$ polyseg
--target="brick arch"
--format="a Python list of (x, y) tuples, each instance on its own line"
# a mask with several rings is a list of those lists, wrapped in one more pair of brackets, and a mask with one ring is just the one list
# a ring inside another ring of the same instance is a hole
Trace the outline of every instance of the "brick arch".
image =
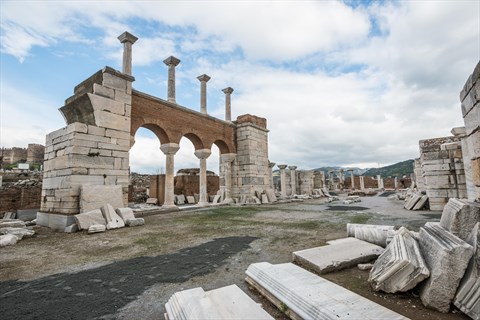
[(214, 142), (219, 148), (221, 153), (236, 153), (235, 132), (236, 128), (234, 124), (210, 116), (202, 113), (191, 110), (174, 103), (142, 93), (132, 89), (131, 126), (131, 135), (134, 136), (135, 132), (141, 127), (145, 127), (153, 131), (159, 138), (162, 143), (180, 143), (181, 138), (185, 137), (192, 142), (196, 150), (210, 147)]

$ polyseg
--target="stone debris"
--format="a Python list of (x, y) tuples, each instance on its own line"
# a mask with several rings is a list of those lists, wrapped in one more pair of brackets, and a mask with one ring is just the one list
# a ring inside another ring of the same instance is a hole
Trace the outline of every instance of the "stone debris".
[(93, 225), (100, 225), (98, 224), (105, 225), (107, 223), (102, 213), (101, 209), (96, 209), (91, 211), (79, 214), (74, 216), (75, 221), (80, 231), (81, 230), (87, 230)]
[(101, 210), (104, 217), (107, 223), (106, 225), (106, 229), (110, 230), (111, 229), (115, 229), (125, 227), (125, 223), (122, 218), (118, 215), (116, 214), (115, 210), (112, 205), (108, 204), (106, 204), (102, 206)]
[[(422, 199), (423, 195), (423, 194), (419, 192), (410, 196), (405, 199), (405, 203), (404, 208), (408, 210), (413, 210), (414, 208), (421, 199)], [(416, 209), (419, 210), (421, 209)]]
[(116, 208), (124, 207), (123, 201), (122, 186), (120, 185), (82, 185), (80, 195), (80, 213), (87, 212), (100, 208), (105, 204), (106, 198), (110, 204)]
[(354, 195), (350, 196), (346, 196), (348, 197), (344, 200), (344, 204), (349, 204), (359, 202), (361, 202), (360, 196)]
[(15, 235), (11, 234), (7, 234), (3, 235), (0, 235), (0, 247), (6, 247), (4, 246), (14, 245), (17, 243), (18, 239)]
[(194, 196), (187, 196), (186, 199), (188, 204), (195, 204), (196, 202)]
[(428, 222), (424, 227), (420, 228), (419, 241), (419, 245), (427, 266), (430, 271), (430, 276), (422, 285), (420, 289), (420, 297), (424, 305), (444, 313), (448, 312), (452, 301), (459, 283), (463, 276), (468, 265), (469, 261), (473, 254), (473, 247), (464, 241), (449, 232), (436, 223)]
[(474, 250), (474, 255), (470, 261), (464, 276), (461, 281), (454, 300), (454, 305), (460, 309), (463, 312), (473, 319), (480, 320), (480, 223), (477, 223), (473, 229), (466, 242), (473, 246)]
[(426, 195), (422, 195), (422, 196), (412, 209), (412, 210), (417, 211), (417, 210), (421, 210), (425, 209), (428, 204), (428, 199), (430, 198)]
[(135, 219), (135, 217), (132, 209), (130, 208), (117, 208), (115, 211), (122, 219), (125, 222), (130, 219)]
[(273, 265), (265, 262), (251, 264), (246, 271), (246, 281), (293, 319), (406, 319), (405, 317), (329, 281), (313, 274), (291, 263)]
[(145, 220), (142, 218), (132, 218), (134, 219), (129, 219), (125, 221), (125, 225), (129, 227), (141, 226), (145, 224)]
[(185, 204), (186, 200), (185, 196), (183, 194), (181, 195), (176, 195), (175, 197), (176, 203), (177, 205), (181, 205)]
[(14, 212), (5, 212), (3, 218), (4, 219), (15, 219), (16, 215), (16, 213)]
[(480, 222), (480, 203), (476, 203), (468, 200), (451, 198), (445, 206), (441, 217), (440, 224), (443, 228), (465, 241), (473, 229), (476, 223)]
[(215, 203), (219, 203), (221, 196), (219, 195), (215, 195), (213, 199), (212, 203), (217, 204)]
[(0, 228), (0, 234), (4, 235), (9, 234), (15, 235), (18, 239), (18, 240), (22, 240), (24, 238), (29, 238), (34, 236), (35, 232), (34, 230), (26, 229), (28, 228), (12, 227), (6, 227), (4, 228)]
[(199, 287), (178, 292), (172, 295), (165, 305), (166, 313), (166, 319), (175, 320), (190, 319), (194, 320), (213, 319), (274, 319), (236, 285), (232, 285), (205, 292), (201, 287)]
[(79, 229), (78, 230), (78, 225), (74, 223), (75, 224), (68, 225), (70, 226), (65, 227), (64, 232), (67, 233), (74, 233), (78, 231)]
[(0, 220), (0, 228), (9, 228), (7, 227), (16, 228), (25, 228), (26, 226), (25, 222), (21, 220), (13, 219), (3, 219), (5, 220)]
[(368, 271), (372, 269), (374, 265), (375, 264), (369, 263), (365, 263), (367, 264), (359, 264), (357, 265), (358, 269), (364, 271)]
[(155, 205), (159, 204), (158, 203), (158, 199), (156, 198), (149, 198), (146, 200), (146, 204)]
[(369, 275), (369, 281), (375, 291), (382, 291), (390, 293), (401, 292), (405, 292), (413, 288), (420, 282), (429, 277), (430, 273), (426, 266), (417, 242), (411, 235), (407, 229), (402, 227), (396, 234), (390, 244), (378, 258), (375, 263)]
[(371, 261), (380, 255), (384, 250), (382, 247), (360, 240), (353, 238), (346, 238), (344, 239), (339, 239), (326, 246), (319, 247), (293, 252), (293, 261), (305, 266), (320, 274), (336, 271), (356, 265), (360, 263)]
[(268, 198), (266, 194), (262, 194), (261, 197), (261, 202), (262, 204), (266, 204), (270, 202), (269, 201)]
[(347, 223), (347, 237), (354, 237), (357, 239), (361, 240), (384, 247), (386, 247), (389, 239), (392, 239), (395, 234), (394, 226), (373, 225), (363, 224), (355, 224)]
[(104, 232), (106, 231), (106, 227), (105, 225), (95, 224), (93, 225), (91, 225), (88, 229), (88, 234), (91, 234)]

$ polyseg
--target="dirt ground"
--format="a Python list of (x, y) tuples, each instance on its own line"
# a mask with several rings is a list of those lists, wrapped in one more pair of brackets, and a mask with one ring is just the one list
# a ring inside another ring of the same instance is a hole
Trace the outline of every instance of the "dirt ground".
[[(401, 203), (377, 196), (362, 198), (362, 202), (350, 206), (339, 203), (326, 204), (321, 200), (243, 207), (219, 207), (145, 216), (146, 226), (125, 228), (92, 235), (81, 232), (73, 234), (55, 233), (46, 228), (34, 227), (37, 234), (34, 238), (22, 240), (17, 245), (0, 249), (0, 314), (2, 319), (163, 319), (164, 305), (172, 294), (178, 291), (201, 286), (206, 291), (235, 283), (276, 318), (285, 319), (284, 315), (245, 283), (245, 271), (251, 263), (266, 261), (272, 263), (291, 262), (291, 252), (312, 247), (324, 245), (326, 241), (346, 236), (346, 223), (366, 223), (404, 225), (415, 231), (427, 221), (439, 221), (441, 212), (422, 212), (405, 211)], [(325, 275), (324, 277), (412, 319), (470, 319), (454, 308), (446, 315), (425, 308), (415, 292), (392, 295), (372, 291), (367, 283), (368, 271), (359, 271), (356, 267)]]

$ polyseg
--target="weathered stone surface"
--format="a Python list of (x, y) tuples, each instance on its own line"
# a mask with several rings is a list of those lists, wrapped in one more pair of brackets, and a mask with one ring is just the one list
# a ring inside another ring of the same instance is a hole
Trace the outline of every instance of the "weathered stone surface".
[(426, 205), (429, 198), (427, 195), (423, 195), (415, 205), (412, 209), (413, 210), (422, 210)]
[(94, 225), (98, 225), (100, 224), (105, 226), (107, 222), (106, 221), (102, 213), (101, 209), (96, 209), (91, 211), (79, 214), (74, 216), (75, 220), (76, 223), (80, 231), (81, 230), (88, 230), (90, 226)]
[(380, 255), (385, 250), (379, 246), (360, 240), (353, 238), (350, 240), (338, 241), (326, 246), (309, 249), (293, 252), (293, 260), (321, 274), (339, 270), (345, 268), (357, 265), (359, 263), (371, 261)]
[(104, 204), (109, 203), (115, 208), (120, 208), (124, 207), (123, 201), (122, 186), (118, 185), (82, 185), (80, 195), (80, 213), (88, 212), (102, 207)]
[(269, 203), (268, 196), (266, 194), (262, 194), (261, 197), (261, 203), (264, 204)]
[(480, 320), (480, 223), (477, 223), (473, 229), (466, 242), (473, 246), (474, 250), (474, 254), (470, 261), (464, 276), (460, 283), (453, 303), (462, 311), (473, 319)]
[(187, 196), (186, 199), (188, 204), (195, 204), (196, 202), (195, 203), (195, 198), (192, 196)]
[(404, 206), (404, 208), (408, 210), (412, 210), (417, 203), (422, 197), (422, 195), (421, 193), (417, 193), (417, 194), (412, 195), (412, 197), (407, 200)]
[(64, 232), (69, 233), (74, 233), (78, 231), (78, 225), (76, 224), (72, 224), (70, 225), (66, 227), (65, 226)]
[(135, 219), (135, 217), (132, 209), (130, 208), (117, 208), (115, 211), (122, 219), (125, 222), (130, 219)]
[(424, 305), (442, 312), (448, 312), (452, 301), (459, 283), (464, 274), (470, 259), (473, 254), (473, 247), (464, 241), (450, 233), (439, 225), (435, 223), (427, 222), (424, 227), (420, 228), (419, 241), (419, 245), (427, 266), (430, 271), (430, 276), (427, 280), (423, 282), (420, 293), (420, 297)]
[(375, 263), (373, 268), (370, 273), (369, 280), (374, 290), (379, 291), (379, 290), (390, 293), (394, 293), (399, 291), (404, 292), (413, 288), (420, 282), (429, 277), (429, 271), (426, 266), (417, 242), (412, 236), (406, 228), (402, 227), (396, 234), (390, 244), (378, 258)]
[(33, 236), (35, 233), (35, 231), (30, 229), (15, 227), (8, 227), (4, 228), (0, 228), (0, 234), (6, 235), (4, 234), (10, 234), (14, 235), (19, 239), (17, 240), (21, 240), (24, 238), (28, 238), (33, 237)]
[(88, 234), (90, 234), (104, 232), (106, 231), (106, 226), (104, 225), (91, 225), (88, 229)]
[(12, 234), (6, 234), (4, 235), (0, 235), (0, 247), (8, 246), (11, 245), (15, 245), (19, 239), (14, 235)]
[(221, 196), (219, 195), (215, 195), (213, 199), (212, 203), (218, 203), (220, 200)]
[(358, 269), (364, 271), (368, 271), (372, 269), (374, 265), (375, 264), (370, 263), (367, 263), (363, 264), (359, 264), (357, 265)]
[(142, 218), (132, 218), (134, 219), (129, 219), (125, 221), (125, 225), (129, 227), (141, 226), (145, 224), (145, 220)]
[(440, 226), (449, 231), (464, 241), (471, 232), (476, 223), (480, 221), (480, 203), (477, 203), (462, 199), (451, 198), (444, 208), (440, 222)]
[(406, 319), (405, 317), (354, 293), (323, 278), (315, 275), (291, 263), (273, 265), (266, 262), (250, 264), (246, 272), (246, 281), (271, 301), (293, 319)]
[(192, 319), (196, 319), (200, 320), (207, 319), (274, 319), (247, 295), (239, 288), (235, 284), (206, 292), (200, 287), (177, 292), (169, 299), (165, 306), (168, 318), (173, 320)]
[(146, 204), (157, 205), (158, 203), (158, 199), (156, 198), (149, 198), (146, 200)]
[(183, 195), (178, 195), (174, 196), (176, 197), (176, 203), (177, 205), (181, 205), (185, 204), (186, 200), (185, 196), (182, 194)]
[(0, 220), (0, 228), (5, 228), (9, 227), (14, 228), (24, 228), (26, 227), (25, 222), (21, 220), (12, 219), (8, 221), (4, 221)]
[(101, 210), (104, 217), (107, 223), (106, 225), (106, 229), (110, 230), (111, 229), (115, 229), (125, 227), (125, 224), (122, 218), (116, 214), (115, 209), (109, 204), (105, 204), (107, 205), (102, 206)]
[(276, 202), (277, 200), (277, 198), (273, 189), (266, 189), (265, 192), (267, 196), (269, 202)]
[(355, 224), (347, 223), (347, 236), (351, 237), (381, 246), (386, 247), (387, 243), (387, 239), (393, 237), (395, 233), (394, 226), (373, 225), (361, 224)]

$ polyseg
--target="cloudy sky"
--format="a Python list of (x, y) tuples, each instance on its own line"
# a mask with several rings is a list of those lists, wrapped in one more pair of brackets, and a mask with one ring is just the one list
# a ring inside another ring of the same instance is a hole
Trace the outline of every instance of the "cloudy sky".
[[(116, 37), (127, 30), (139, 38), (133, 48), (134, 89), (166, 99), (167, 68), (162, 61), (172, 54), (183, 61), (177, 68), (177, 104), (199, 111), (199, 82), (195, 77), (205, 73), (213, 78), (208, 82), (208, 114), (224, 119), (224, 95), (220, 90), (230, 85), (235, 90), (232, 96), (232, 117), (248, 113), (267, 118), (270, 160), (306, 169), (329, 165), (375, 167), (418, 157), (418, 139), (450, 135), (451, 127), (463, 126), (458, 93), (480, 59), (480, 1), (194, 1), (0, 1), (0, 18), (0, 145), (25, 147), (29, 143), (45, 143), (45, 135), (66, 125), (58, 109), (73, 92), (73, 87), (106, 65), (120, 70), (122, 47)], [(159, 149), (160, 141), (145, 128), (136, 133), (136, 143), (131, 152), (131, 171), (154, 173), (163, 171), (165, 159)], [(190, 141), (184, 137), (176, 157), (175, 169), (199, 166)], [(214, 145), (208, 168), (218, 172), (218, 149)]]

